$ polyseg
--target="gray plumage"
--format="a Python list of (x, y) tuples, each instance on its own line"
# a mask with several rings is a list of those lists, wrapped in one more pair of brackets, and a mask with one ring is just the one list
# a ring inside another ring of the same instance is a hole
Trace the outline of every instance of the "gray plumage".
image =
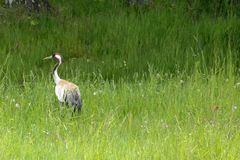
[(74, 113), (77, 109), (79, 113), (80, 112), (82, 107), (82, 101), (80, 91), (77, 85), (74, 84), (68, 81), (64, 80), (59, 77), (57, 72), (58, 68), (62, 62), (62, 58), (60, 54), (57, 53), (43, 59), (53, 59), (57, 61), (57, 63), (54, 67), (53, 72), (52, 72), (55, 84), (56, 84), (55, 89), (55, 93), (58, 99), (61, 104), (63, 103), (67, 106), (73, 107), (74, 109)]
[(79, 91), (76, 89), (75, 90), (69, 91), (66, 92), (65, 95), (64, 99), (65, 103), (67, 106), (71, 106), (74, 107), (74, 113), (77, 109), (79, 113), (81, 111), (82, 103), (82, 102)]

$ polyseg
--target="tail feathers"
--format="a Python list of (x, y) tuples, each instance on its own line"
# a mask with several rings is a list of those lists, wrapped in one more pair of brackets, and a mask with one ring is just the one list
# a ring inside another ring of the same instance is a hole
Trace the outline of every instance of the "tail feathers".
[(70, 106), (74, 107), (74, 112), (75, 112), (77, 108), (78, 112), (80, 112), (82, 107), (82, 100), (80, 95), (78, 91), (71, 91), (73, 92), (69, 92), (65, 95), (65, 99), (64, 97), (66, 105), (72, 105)]
[(82, 107), (82, 100), (80, 96), (78, 95), (76, 96), (75, 97), (74, 110), (75, 113), (77, 107), (78, 111), (79, 112), (80, 112)]

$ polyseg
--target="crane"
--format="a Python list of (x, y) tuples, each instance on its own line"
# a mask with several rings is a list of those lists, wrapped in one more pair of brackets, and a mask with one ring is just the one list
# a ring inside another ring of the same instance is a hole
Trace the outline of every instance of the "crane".
[(62, 56), (58, 53), (53, 53), (51, 56), (47, 57), (44, 58), (44, 60), (48, 59), (52, 59), (56, 61), (57, 62), (54, 67), (52, 73), (55, 84), (56, 84), (55, 89), (55, 93), (58, 99), (58, 100), (61, 104), (65, 104), (66, 106), (70, 106), (74, 108), (73, 112), (75, 112), (77, 109), (79, 113), (80, 112), (82, 107), (82, 101), (79, 88), (78, 87), (78, 86), (71, 82), (61, 79), (58, 75), (58, 67), (61, 65), (62, 61)]

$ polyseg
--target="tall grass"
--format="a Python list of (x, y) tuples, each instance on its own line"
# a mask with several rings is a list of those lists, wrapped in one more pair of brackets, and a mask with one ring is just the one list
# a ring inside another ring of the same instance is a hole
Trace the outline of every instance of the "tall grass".
[(22, 79), (22, 74), (31, 70), (35, 73), (41, 71), (46, 71), (50, 66), (41, 61), (42, 57), (50, 54), (54, 51), (58, 51), (62, 53), (65, 59), (65, 68), (64, 73), (71, 72), (92, 73), (100, 72), (106, 78), (110, 78), (128, 77), (137, 72), (142, 74), (147, 72), (149, 63), (157, 69), (164, 72), (176, 73), (176, 71), (185, 71), (191, 74), (196, 63), (203, 71), (209, 72), (213, 69), (225, 68), (228, 63), (230, 63), (237, 67), (239, 66), (239, 28), (240, 24), (237, 16), (211, 18), (213, 17), (201, 13), (198, 19), (193, 19), (192, 13), (187, 11), (184, 6), (180, 2), (178, 7), (170, 7), (164, 3), (156, 3), (154, 7), (148, 9), (140, 8), (138, 9), (124, 6), (116, 1), (109, 2), (103, 1), (83, 1), (75, 2), (71, 1), (63, 5), (59, 1), (59, 13), (52, 15), (36, 15), (28, 16), (20, 11), (6, 13), (1, 17), (0, 44), (0, 55), (2, 60), (9, 55), (7, 66), (3, 67), (11, 76), (19, 80)]
[(105, 81), (100, 78), (93, 80), (89, 80), (79, 83), (84, 101), (83, 111), (80, 115), (72, 117), (70, 109), (60, 108), (53, 93), (54, 88), (49, 81), (45, 79), (39, 80), (38, 83), (31, 82), (25, 83), (21, 88), (12, 86), (5, 89), (1, 86), (1, 98), (0, 119), (1, 123), (0, 136), (1, 159), (30, 159), (34, 158), (55, 159), (237, 159), (240, 157), (239, 152), (239, 107), (240, 103), (239, 98), (239, 80), (232, 77), (226, 78), (214, 75), (206, 77), (200, 74), (196, 74), (190, 78), (186, 79), (179, 77), (171, 78), (167, 75), (151, 73), (150, 78), (146, 81), (124, 82)]
[[(58, 11), (55, 15), (49, 15), (44, 13), (28, 15), (22, 8), (0, 9), (0, 101), (0, 159), (239, 159), (239, 108), (240, 104), (239, 54), (239, 24), (238, 15), (228, 2), (216, 9), (200, 9), (208, 1), (196, 1), (192, 4), (181, 2), (157, 1), (151, 8), (138, 6), (128, 7), (120, 1), (97, 1), (84, 0), (80, 1), (53, 1)], [(54, 94), (54, 84), (50, 74), (53, 64), (41, 59), (56, 51), (63, 55), (64, 60), (59, 73), (62, 78), (69, 79), (79, 85), (83, 100), (83, 109), (81, 114), (72, 116), (70, 108), (60, 107)], [(222, 12), (221, 7), (226, 9)]]

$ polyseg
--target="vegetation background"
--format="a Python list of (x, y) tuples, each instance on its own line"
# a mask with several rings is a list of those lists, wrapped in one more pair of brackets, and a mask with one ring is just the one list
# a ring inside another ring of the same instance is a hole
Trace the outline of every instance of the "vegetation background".
[[(156, 0), (150, 5), (130, 5), (120, 0), (81, 0), (77, 1), (51, 0), (51, 4), (55, 9), (54, 13), (40, 12), (28, 12), (22, 5), (7, 9), (3, 3), (0, 7), (0, 105), (0, 159), (154, 159), (240, 159), (239, 145), (240, 135), (239, 129), (240, 81), (239, 77), (240, 69), (240, 3), (236, 0), (206, 0), (180, 1)], [(48, 56), (54, 52), (60, 52), (65, 58), (60, 70), (61, 77), (72, 81), (79, 85), (83, 99), (83, 112), (79, 115), (72, 117), (70, 109), (60, 108), (54, 93), (54, 85), (50, 73), (54, 64), (50, 62), (42, 61), (43, 57)]]

